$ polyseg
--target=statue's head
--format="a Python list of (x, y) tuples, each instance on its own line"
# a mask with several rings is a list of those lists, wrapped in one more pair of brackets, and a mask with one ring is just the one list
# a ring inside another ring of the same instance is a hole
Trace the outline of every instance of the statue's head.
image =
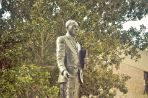
[(68, 20), (65, 25), (66, 25), (66, 29), (68, 33), (69, 32), (71, 35), (75, 35), (77, 32), (79, 26), (77, 22), (74, 20)]

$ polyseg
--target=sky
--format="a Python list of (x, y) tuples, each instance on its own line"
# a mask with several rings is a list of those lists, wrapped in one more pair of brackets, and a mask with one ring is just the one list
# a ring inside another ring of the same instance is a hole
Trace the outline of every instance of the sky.
[(2, 8), (1, 4), (2, 0), (0, 0), (0, 10)]
[(140, 25), (144, 24), (142, 25), (146, 26), (146, 30), (148, 33), (148, 14), (140, 20), (136, 21), (129, 21), (123, 24), (123, 28), (124, 30), (128, 30), (131, 26), (134, 27), (139, 30), (140, 29)]

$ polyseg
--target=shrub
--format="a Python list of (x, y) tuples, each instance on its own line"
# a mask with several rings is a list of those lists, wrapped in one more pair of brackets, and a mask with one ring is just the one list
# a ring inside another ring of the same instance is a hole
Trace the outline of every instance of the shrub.
[(24, 65), (16, 67), (15, 67), (11, 69), (5, 70), (0, 70), (0, 89), (0, 98), (34, 98), (36, 96), (38, 96), (42, 98), (47, 97), (53, 98), (57, 98), (58, 96), (58, 92), (59, 90), (57, 86), (56, 85), (54, 86), (50, 85), (50, 78), (51, 80), (49, 69), (45, 67), (34, 65)]

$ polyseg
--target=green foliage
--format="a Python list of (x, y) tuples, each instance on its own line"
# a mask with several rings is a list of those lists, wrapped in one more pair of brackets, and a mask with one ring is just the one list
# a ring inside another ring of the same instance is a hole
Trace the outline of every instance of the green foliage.
[(55, 56), (50, 56), (55, 54), (54, 53), (53, 51), (55, 51), (53, 47), (55, 47), (54, 42), (55, 44), (55, 36), (56, 34), (49, 28), (51, 23), (47, 20), (41, 17), (36, 17), (38, 18), (33, 19), (30, 21), (26, 21), (25, 26), (26, 30), (25, 30), (28, 35), (28, 39), (26, 43), (22, 47), (26, 49), (26, 53), (27, 53), (25, 58), (23, 58), (27, 61), (24, 63), (31, 63), (41, 65), (50, 65), (54, 64), (55, 62), (53, 63), (53, 62), (55, 58)]
[[(77, 37), (79, 41), (83, 44), (84, 48), (88, 49), (89, 55), (89, 61), (88, 68), (84, 72), (84, 80), (86, 81), (82, 89), (82, 94), (99, 94), (100, 97), (105, 98), (109, 96), (113, 97), (115, 95), (113, 89), (118, 89), (124, 93), (127, 91), (125, 85), (125, 81), (129, 78), (126, 76), (121, 76), (113, 74), (112, 69), (109, 70), (107, 69), (114, 66), (119, 69), (119, 65), (123, 58), (121, 55), (131, 55), (132, 58), (136, 57), (139, 58), (138, 52), (139, 44), (143, 43), (142, 46), (142, 50), (146, 49), (148, 45), (147, 42), (147, 33), (144, 34), (142, 38), (140, 38), (140, 33), (143, 31), (138, 31), (132, 28), (128, 31), (122, 31), (122, 23), (129, 20), (136, 20), (141, 18), (148, 13), (147, 0), (113, 0), (115, 1), (107, 0), (2, 0), (2, 7), (0, 10), (0, 17), (7, 11), (9, 11), (11, 15), (10, 19), (4, 19), (0, 18), (0, 50), (0, 63), (2, 74), (1, 83), (0, 87), (2, 88), (0, 91), (2, 95), (15, 96), (30, 96), (30, 93), (37, 95), (45, 96), (49, 96), (53, 92), (53, 93), (57, 92), (57, 88), (48, 88), (47, 83), (47, 78), (49, 78), (46, 68), (43, 71), (42, 67), (30, 65), (30, 64), (45, 65), (52, 65), (56, 66), (55, 53), (55, 41), (57, 36), (64, 34), (65, 30), (65, 22), (69, 19), (73, 19), (77, 21), (80, 25), (80, 31)], [(57, 69), (51, 70), (51, 77), (53, 80), (49, 79), (48, 85), (52, 86), (55, 85), (57, 77)], [(24, 63), (31, 66), (19, 66)], [(137, 39), (134, 43), (133, 38)], [(141, 30), (145, 30), (142, 27)]]
[(141, 25), (140, 28), (140, 30), (136, 30), (138, 29), (132, 27), (127, 31), (122, 31), (122, 35), (121, 38), (123, 42), (123, 43), (127, 43), (128, 42), (130, 44), (134, 44), (135, 48), (139, 48), (141, 50), (145, 50), (147, 47), (148, 41), (148, 37), (147, 39), (148, 32), (146, 32), (146, 27), (143, 25)]
[(81, 91), (83, 95), (88, 95), (90, 94), (97, 95), (102, 98), (112, 98), (116, 95), (116, 91), (119, 90), (124, 93), (127, 93), (127, 89), (125, 85), (125, 83), (129, 78), (128, 76), (124, 75), (124, 74), (120, 76), (116, 74), (115, 73), (114, 75), (112, 70), (106, 70), (92, 65), (88, 67), (84, 72), (84, 79), (88, 81), (84, 81), (84, 83), (82, 87)]
[[(127, 93), (128, 91), (126, 86), (125, 83), (130, 77), (129, 77), (125, 75), (118, 75), (113, 73), (113, 67), (114, 69), (117, 68), (117, 70), (120, 66), (119, 67), (120, 62), (124, 59), (119, 55), (123, 54), (123, 53), (120, 48), (122, 48), (122, 46), (120, 43), (119, 35), (117, 34), (112, 34), (114, 35), (113, 37), (115, 38), (106, 38), (105, 34), (101, 36), (103, 37), (102, 41), (97, 39), (97, 36), (95, 36), (95, 33), (91, 33), (91, 32), (86, 35), (85, 35), (82, 33), (78, 34), (79, 37), (77, 38), (79, 39), (82, 44), (83, 42), (84, 47), (88, 49), (89, 56), (88, 57), (89, 59), (87, 68), (84, 71), (84, 79), (85, 81), (83, 85), (82, 84), (81, 92), (83, 95), (87, 95), (88, 96), (89, 94), (98, 95), (99, 97), (108, 98), (112, 98), (116, 95), (116, 91), (119, 90), (124, 93)], [(82, 37), (83, 36), (85, 37)], [(93, 39), (90, 39), (91, 38)]]
[(22, 65), (22, 66), (11, 68), (13, 69), (6, 70), (2, 70), (0, 71), (1, 75), (0, 81), (0, 97), (3, 98), (30, 98), (28, 97), (35, 98), (33, 97), (38, 96), (42, 98), (49, 96), (51, 98), (57, 98), (58, 96), (58, 91), (59, 91), (57, 86), (51, 86), (50, 83), (51, 79), (49, 70), (48, 68), (35, 65)]
[(26, 38), (27, 34), (24, 33), (24, 27), (21, 25), (25, 25), (22, 23), (18, 23), (18, 22), (16, 19), (13, 24), (18, 26), (16, 28), (15, 26), (12, 30), (11, 27), (8, 26), (8, 24), (11, 24), (10, 20), (8, 20), (7, 23), (2, 26), (0, 26), (4, 28), (1, 28), (0, 37), (1, 37), (0, 42), (0, 51), (1, 49), (0, 56), (0, 68), (9, 68), (13, 66), (20, 65), (22, 61), (21, 59), (23, 55), (24, 49), (22, 49), (22, 44), (24, 44), (25, 43), (27, 39)]

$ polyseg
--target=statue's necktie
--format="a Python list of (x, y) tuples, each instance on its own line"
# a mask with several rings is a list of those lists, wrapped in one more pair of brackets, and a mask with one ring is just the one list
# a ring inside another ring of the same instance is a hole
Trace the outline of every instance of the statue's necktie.
[(74, 38), (71, 38), (71, 42), (76, 51), (78, 52), (77, 49), (78, 51), (76, 44), (77, 44)]

